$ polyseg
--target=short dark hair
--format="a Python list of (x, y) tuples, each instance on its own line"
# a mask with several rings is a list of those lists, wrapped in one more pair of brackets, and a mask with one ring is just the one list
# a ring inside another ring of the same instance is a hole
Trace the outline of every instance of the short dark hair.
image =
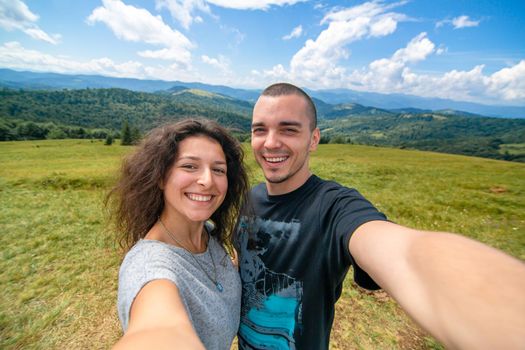
[(310, 129), (313, 131), (317, 126), (317, 113), (315, 105), (312, 99), (305, 91), (298, 87), (294, 85), (289, 83), (284, 83), (282, 82), (273, 84), (264, 89), (260, 96), (269, 96), (273, 97), (291, 95), (297, 95), (304, 98), (307, 103), (307, 116), (310, 120)]
[(165, 206), (163, 192), (160, 187), (166, 177), (178, 155), (179, 145), (181, 141), (189, 137), (203, 135), (219, 143), (226, 157), (228, 188), (223, 202), (210, 218), (214, 225), (213, 236), (217, 238), (219, 242), (231, 249), (232, 239), (231, 235), (239, 212), (248, 190), (249, 182), (247, 174), (243, 164), (244, 152), (239, 142), (228, 133), (228, 131), (215, 122), (207, 119), (186, 119), (173, 124), (162, 126), (152, 130), (145, 138), (133, 153), (124, 159), (118, 182), (106, 197), (106, 204), (110, 209), (111, 218), (114, 222), (119, 236), (119, 243), (123, 248), (128, 249), (140, 239), (144, 237), (157, 221)]

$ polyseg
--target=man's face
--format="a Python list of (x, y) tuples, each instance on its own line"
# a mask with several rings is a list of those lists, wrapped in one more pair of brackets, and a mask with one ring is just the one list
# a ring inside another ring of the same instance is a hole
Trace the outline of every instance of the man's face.
[(268, 96), (261, 96), (257, 102), (253, 111), (251, 143), (257, 163), (261, 166), (265, 177), (270, 194), (282, 194), (290, 192), (301, 186), (307, 180), (310, 175), (308, 163), (309, 152), (315, 150), (319, 141), (319, 130), (310, 131), (310, 120), (307, 114), (307, 101), (301, 96), (295, 94), (274, 97)]

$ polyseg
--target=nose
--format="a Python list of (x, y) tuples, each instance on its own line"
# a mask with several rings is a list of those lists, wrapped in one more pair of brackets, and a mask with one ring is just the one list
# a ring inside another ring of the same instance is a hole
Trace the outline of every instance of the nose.
[(197, 183), (205, 188), (210, 188), (213, 182), (212, 171), (210, 168), (204, 168), (199, 175), (198, 180), (197, 178)]
[(281, 143), (278, 136), (276, 132), (272, 131), (270, 131), (266, 136), (264, 144), (264, 147), (268, 149), (272, 149), (279, 148), (281, 145)]

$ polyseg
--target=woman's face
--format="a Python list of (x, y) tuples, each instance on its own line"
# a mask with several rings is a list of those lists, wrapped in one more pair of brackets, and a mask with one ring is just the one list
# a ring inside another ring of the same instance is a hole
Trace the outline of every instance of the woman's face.
[(178, 155), (174, 162), (162, 187), (165, 204), (165, 213), (171, 218), (192, 222), (205, 221), (214, 213), (224, 200), (228, 187), (226, 158), (220, 144), (207, 136), (198, 135), (186, 138), (179, 143)]

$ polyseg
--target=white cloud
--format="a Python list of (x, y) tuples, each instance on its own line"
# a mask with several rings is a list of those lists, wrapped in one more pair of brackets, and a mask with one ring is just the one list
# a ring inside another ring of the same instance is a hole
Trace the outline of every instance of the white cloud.
[(443, 46), (440, 46), (436, 51), (437, 56), (438, 55), (441, 55), (448, 52), (448, 48)]
[(273, 79), (274, 80), (287, 80), (291, 79), (290, 75), (281, 64), (279, 64), (275, 66), (270, 70), (264, 70), (263, 75), (264, 77)]
[(31, 12), (25, 3), (19, 0), (0, 0), (0, 26), (7, 30), (11, 30), (20, 29), (25, 26), (30, 25), (38, 20), (38, 16)]
[(175, 63), (169, 65), (147, 66), (140, 62), (134, 61), (116, 62), (109, 58), (103, 57), (86, 61), (78, 61), (67, 57), (59, 56), (55, 56), (38, 51), (24, 48), (19, 42), (9, 42), (0, 46), (0, 66), (7, 68), (25, 70), (49, 72), (68, 74), (91, 74), (118, 77), (138, 78), (145, 79), (180, 80), (187, 80), (204, 79), (195, 72), (183, 65)]
[(352, 84), (360, 86), (366, 86), (367, 89), (380, 92), (400, 92), (409, 85), (414, 84), (414, 79), (406, 65), (418, 62), (423, 60), (435, 50), (435, 46), (427, 37), (427, 33), (420, 33), (409, 42), (405, 48), (398, 49), (390, 58), (384, 58), (376, 60), (370, 63), (366, 69), (359, 71), (355, 71), (349, 75), (348, 81)]
[(306, 1), (308, 0), (206, 0), (206, 2), (220, 7), (233, 9), (244, 10), (265, 10), (273, 6), (278, 6), (293, 5), (297, 3)]
[(137, 52), (138, 55), (145, 58), (159, 59), (164, 60), (173, 61), (184, 64), (188, 65), (191, 60), (191, 53), (187, 50), (182, 50), (182, 51), (177, 48), (163, 48), (165, 49), (153, 50), (146, 50)]
[(195, 12), (200, 11), (212, 15), (209, 5), (212, 5), (224, 8), (240, 10), (266, 10), (273, 6), (278, 6), (293, 5), (300, 2), (309, 1), (307, 0), (156, 0), (156, 6), (157, 10), (165, 8), (169, 11), (172, 17), (181, 24), (184, 29), (188, 30), (193, 23), (200, 23), (204, 20), (199, 16), (194, 15)]
[(121, 77), (126, 77), (131, 76), (140, 77), (141, 73), (142, 63), (130, 61), (118, 64), (105, 57), (83, 62), (76, 61), (65, 57), (60, 57), (24, 48), (19, 42), (9, 42), (0, 47), (0, 66), (16, 69), (24, 69), (40, 71), (63, 73), (69, 74), (74, 73), (97, 74)]
[(488, 88), (490, 93), (499, 96), (503, 99), (508, 101), (517, 100), (525, 101), (525, 60), (521, 60), (518, 64), (508, 68), (504, 68), (499, 71), (494, 73), (489, 77)]
[(452, 25), (455, 29), (459, 29), (469, 27), (477, 27), (481, 21), (479, 20), (472, 20), (468, 17), (470, 16), (463, 15), (454, 18), (450, 20), (451, 19), (445, 19), (437, 22), (436, 24), (436, 28), (442, 27), (446, 24), (448, 24)]
[(198, 16), (193, 18), (192, 12), (199, 10), (210, 14), (210, 10), (205, 0), (156, 0), (156, 8), (159, 10), (163, 8), (167, 8), (173, 18), (177, 20), (185, 29), (189, 29), (190, 26), (193, 22), (198, 23), (202, 22), (202, 18)]
[(438, 51), (433, 43), (426, 37), (426, 33), (421, 33), (409, 42), (406, 47), (398, 50), (389, 58), (380, 59), (372, 62), (364, 69), (352, 72), (341, 86), (361, 90), (388, 93), (403, 93), (426, 97), (437, 97), (449, 99), (482, 103), (490, 103), (499, 104), (503, 101), (515, 104), (525, 104), (525, 59), (517, 64), (500, 70), (488, 76), (483, 73), (484, 65), (479, 65), (467, 71), (452, 70), (441, 75), (417, 74), (412, 71), (409, 64), (423, 60), (433, 53)]
[(482, 74), (483, 66), (477, 66), (469, 71), (451, 71), (439, 76), (414, 73), (409, 65), (425, 60), (430, 55), (437, 52), (435, 45), (428, 37), (426, 33), (421, 33), (415, 37), (403, 48), (399, 49), (389, 58), (378, 59), (372, 62), (364, 69), (352, 72), (347, 81), (350, 86), (362, 90), (368, 90), (385, 93), (405, 93), (428, 97), (437, 97), (455, 99), (461, 99), (467, 101), (479, 100), (480, 96), (487, 95), (488, 78)]
[(318, 78), (323, 84), (328, 85), (332, 81), (337, 81), (342, 79), (346, 72), (344, 68), (337, 65), (341, 59), (347, 59), (350, 54), (345, 47), (350, 43), (370, 37), (379, 37), (389, 35), (396, 30), (398, 22), (408, 20), (407, 16), (402, 14), (388, 11), (393, 8), (404, 4), (404, 2), (385, 4), (380, 1), (372, 1), (353, 7), (330, 12), (322, 19), (321, 24), (328, 23), (328, 28), (322, 31), (315, 40), (307, 40), (304, 46), (293, 57), (290, 63), (291, 74), (296, 77), (302, 77), (308, 80)]
[(455, 29), (458, 29), (468, 27), (475, 27), (479, 25), (480, 21), (475, 21), (468, 18), (470, 17), (463, 15), (452, 19), (451, 23), (452, 23)]
[(229, 61), (225, 56), (221, 55), (218, 56), (218, 58), (212, 58), (206, 55), (202, 55), (201, 58), (202, 62), (203, 62), (213, 67), (218, 69), (224, 74), (230, 73), (230, 65)]
[(160, 16), (153, 16), (149, 11), (126, 4), (119, 0), (103, 0), (103, 6), (96, 8), (87, 19), (87, 22), (92, 25), (98, 22), (105, 23), (113, 32), (117, 38), (127, 41), (136, 42), (142, 42), (154, 45), (163, 46), (166, 48), (153, 51), (149, 50), (139, 52), (138, 54), (145, 57), (169, 60), (173, 60), (180, 64), (190, 65), (191, 57), (191, 50), (194, 46), (184, 35), (165, 24)]
[[(525, 60), (490, 75), (483, 74), (484, 65), (479, 65), (467, 71), (454, 70), (440, 74), (423, 74), (412, 71), (412, 66), (427, 59), (431, 54), (441, 54), (446, 52), (447, 48), (437, 48), (424, 31), (408, 42), (406, 46), (395, 51), (390, 57), (374, 60), (362, 69), (349, 72), (327, 60), (320, 63), (318, 67), (323, 67), (322, 74), (314, 74), (314, 65), (307, 67), (300, 72), (288, 71), (280, 64), (269, 70), (259, 71), (252, 71), (252, 77), (260, 83), (264, 80), (267, 84), (279, 80), (291, 81), (301, 86), (307, 86), (318, 89), (325, 87), (341, 87), (364, 91), (371, 91), (383, 93), (403, 93), (426, 97), (435, 97), (472, 102), (500, 104), (504, 101), (513, 104), (525, 104)], [(314, 45), (315, 41), (307, 41), (305, 48)], [(323, 55), (318, 58), (327, 59)]]
[(301, 24), (293, 29), (291, 33), (282, 37), (283, 40), (291, 40), (289, 39), (300, 37), (302, 33), (303, 29)]
[(410, 41), (406, 47), (398, 50), (395, 52), (392, 58), (393, 61), (399, 61), (405, 63), (412, 63), (424, 60), (430, 54), (434, 51), (435, 45), (427, 37), (427, 33), (423, 32), (418, 35)]
[(45, 32), (36, 25), (38, 18), (38, 16), (31, 11), (23, 1), (19, 0), (0, 0), (0, 27), (8, 31), (16, 30), (20, 30), (34, 39), (44, 41), (53, 44), (58, 44), (60, 40), (61, 36), (57, 34), (50, 35)]

